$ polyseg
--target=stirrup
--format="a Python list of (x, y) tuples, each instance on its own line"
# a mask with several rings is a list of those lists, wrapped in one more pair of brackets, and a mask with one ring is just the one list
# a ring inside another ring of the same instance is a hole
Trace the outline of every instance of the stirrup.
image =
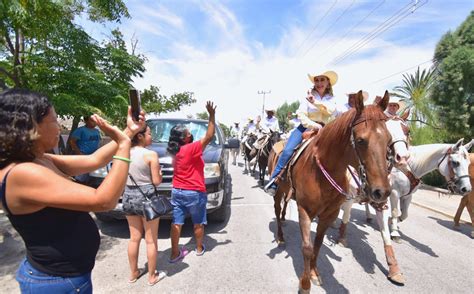
[(273, 178), (264, 186), (264, 190), (266, 193), (268, 189), (275, 183), (276, 179), (277, 178)]

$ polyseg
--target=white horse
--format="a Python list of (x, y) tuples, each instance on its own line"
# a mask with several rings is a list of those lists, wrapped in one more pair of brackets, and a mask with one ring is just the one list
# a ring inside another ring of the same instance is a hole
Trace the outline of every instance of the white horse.
[(468, 151), (474, 145), (474, 139), (470, 142), (463, 146), (463, 139), (460, 139), (455, 145), (447, 144), (430, 144), (410, 147), (411, 156), (408, 165), (411, 171), (412, 176), (407, 171), (403, 171), (396, 169), (390, 174), (392, 187), (392, 192), (390, 197), (391, 217), (390, 219), (391, 223), (390, 227), (392, 240), (399, 242), (400, 236), (398, 229), (398, 221), (404, 221), (408, 216), (408, 209), (412, 199), (412, 195), (418, 187), (412, 188), (414, 180), (409, 178), (414, 177), (416, 180), (436, 169), (443, 175), (448, 184), (449, 189), (453, 192), (463, 195), (470, 193), (472, 189), (469, 178), (468, 168), (470, 163)]
[[(470, 184), (468, 172), (469, 158), (468, 151), (474, 143), (474, 140), (463, 146), (463, 139), (461, 139), (455, 144), (430, 144), (410, 147), (410, 156), (408, 162), (408, 168), (394, 168), (389, 175), (392, 187), (392, 192), (390, 196), (391, 218), (391, 224), (389, 229), (389, 214), (382, 209), (376, 209), (376, 218), (382, 237), (384, 244), (384, 248), (389, 270), (388, 278), (393, 281), (400, 284), (404, 284), (405, 279), (401, 272), (394, 254), (391, 242), (391, 237), (396, 241), (400, 239), (400, 235), (398, 231), (398, 220), (405, 220), (408, 216), (408, 208), (412, 198), (412, 194), (416, 191), (419, 185), (419, 178), (437, 168), (446, 179), (452, 190), (458, 193), (465, 194), (469, 193), (472, 188)], [(347, 202), (341, 207), (344, 211), (343, 222), (339, 231), (340, 234), (338, 242), (346, 246), (345, 232), (345, 228), (350, 217), (350, 211), (353, 202)], [(401, 214), (399, 217), (398, 202), (401, 202)]]

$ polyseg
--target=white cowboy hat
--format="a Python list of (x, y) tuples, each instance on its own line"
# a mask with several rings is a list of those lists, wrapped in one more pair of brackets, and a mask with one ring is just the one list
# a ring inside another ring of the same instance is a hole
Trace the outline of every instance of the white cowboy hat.
[(332, 86), (334, 86), (336, 83), (338, 79), (338, 76), (336, 72), (332, 71), (327, 71), (325, 72), (320, 74), (316, 74), (314, 75), (308, 74), (308, 77), (310, 81), (314, 84), (314, 78), (320, 76), (324, 76), (328, 78), (331, 85)]
[[(366, 91), (362, 91), (363, 101), (364, 102), (366, 102), (369, 97), (369, 93)], [(348, 96), (353, 94), (355, 95), (359, 92), (350, 92), (345, 94)]]
[(391, 96), (389, 100), (389, 104), (390, 104), (394, 103), (399, 105), (399, 107), (398, 111), (400, 111), (404, 110), (406, 105), (405, 101), (401, 100), (402, 98), (394, 96)]
[(275, 109), (273, 107), (269, 107), (265, 109), (265, 112), (271, 112), (276, 113)]

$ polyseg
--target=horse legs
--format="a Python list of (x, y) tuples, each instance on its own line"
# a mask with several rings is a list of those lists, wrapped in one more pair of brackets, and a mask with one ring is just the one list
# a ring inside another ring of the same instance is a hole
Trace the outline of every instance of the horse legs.
[(370, 211), (369, 204), (367, 201), (365, 204), (366, 219), (367, 223), (371, 223), (372, 221), (372, 217)]
[(341, 208), (343, 211), (343, 215), (341, 224), (339, 228), (339, 235), (337, 241), (336, 239), (336, 243), (340, 244), (345, 247), (347, 247), (346, 230), (346, 228), (350, 218), (351, 209), (354, 202), (354, 199), (349, 199), (351, 200), (347, 200), (342, 204)]
[(461, 199), (456, 213), (454, 217), (454, 227), (455, 229), (459, 229), (459, 223), (462, 213), (468, 202), (468, 195), (466, 195), (461, 198)]
[(401, 222), (408, 218), (408, 209), (412, 199), (412, 194), (410, 194), (400, 200), (400, 208), (401, 214), (399, 218), (400, 223)]
[(376, 218), (382, 238), (383, 239), (385, 255), (389, 269), (388, 278), (392, 281), (399, 284), (405, 284), (405, 279), (399, 267), (396, 259), (394, 253), (390, 237), (388, 222), (389, 216), (387, 212), (383, 211), (376, 210)]
[(274, 209), (277, 225), (277, 242), (278, 246), (283, 245), (284, 245), (285, 241), (283, 235), (281, 220), (280, 213), (281, 215), (281, 209), (282, 193), (277, 190), (277, 191), (274, 197)]
[(399, 198), (397, 192), (393, 189), (392, 192), (390, 196), (389, 195), (390, 201), (391, 214), (390, 223), (390, 228), (391, 234), (390, 232), (391, 237), (395, 242), (399, 243), (400, 241), (400, 237), (401, 237), (398, 231), (398, 226), (399, 208), (398, 210)]
[(302, 206), (298, 204), (299, 222), (300, 230), (302, 241), (302, 251), (304, 262), (304, 268), (303, 273), (300, 279), (300, 291), (309, 293), (311, 286), (310, 277), (311, 267), (310, 263), (314, 255), (313, 251), (313, 247), (312, 243), (310, 239), (311, 231), (311, 222), (312, 220), (306, 211)]
[[(281, 215), (281, 221), (283, 222), (286, 220), (285, 216), (286, 218), (286, 212), (288, 204), (289, 201), (286, 201), (286, 199), (284, 200), (283, 209)], [(286, 195), (285, 196), (286, 198)]]

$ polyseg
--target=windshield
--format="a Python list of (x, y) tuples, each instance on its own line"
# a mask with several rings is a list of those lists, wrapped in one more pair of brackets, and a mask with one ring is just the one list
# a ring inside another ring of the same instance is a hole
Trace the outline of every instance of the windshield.
[[(158, 143), (168, 143), (170, 131), (174, 126), (178, 124), (183, 124), (191, 132), (193, 136), (195, 141), (199, 140), (205, 136), (207, 130), (208, 122), (202, 122), (179, 120), (163, 120), (148, 120), (147, 123), (151, 130), (153, 142)], [(221, 144), (219, 138), (217, 134), (218, 131), (216, 126), (216, 132), (213, 138), (210, 143), (212, 145), (217, 145)]]

